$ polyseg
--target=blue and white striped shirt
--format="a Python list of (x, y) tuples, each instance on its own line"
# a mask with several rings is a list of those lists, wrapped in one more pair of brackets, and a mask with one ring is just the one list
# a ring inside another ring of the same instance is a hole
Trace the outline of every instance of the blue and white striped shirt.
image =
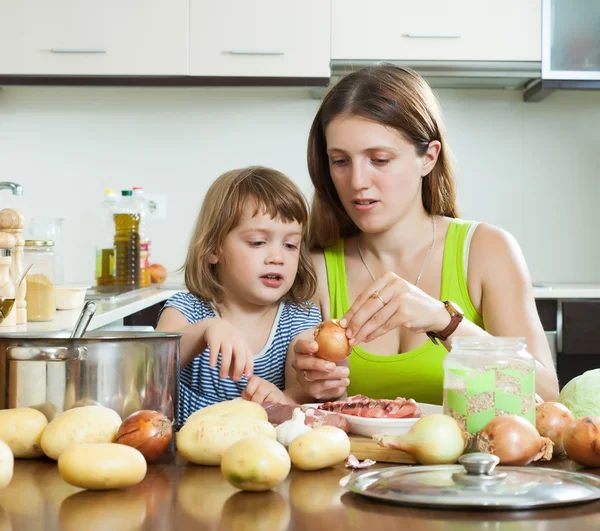
[[(293, 338), (303, 331), (316, 326), (321, 320), (320, 310), (312, 304), (306, 309), (289, 302), (281, 302), (269, 338), (262, 351), (255, 356), (253, 374), (272, 383), (283, 391), (285, 387), (285, 367), (288, 347)], [(219, 378), (220, 364), (220, 356), (215, 369), (209, 366), (209, 351), (207, 348), (181, 370), (177, 418), (178, 424), (183, 424), (189, 415), (199, 409), (223, 401), (239, 398), (249, 380), (244, 376), (239, 382), (235, 382), (228, 377), (224, 379)], [(191, 325), (204, 319), (217, 317), (215, 310), (209, 302), (202, 300), (187, 292), (179, 292), (168, 299), (164, 307), (172, 307), (181, 312)]]

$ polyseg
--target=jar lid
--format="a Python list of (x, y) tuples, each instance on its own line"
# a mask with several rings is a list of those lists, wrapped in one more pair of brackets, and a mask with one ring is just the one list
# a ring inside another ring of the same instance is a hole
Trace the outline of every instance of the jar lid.
[(52, 240), (25, 240), (25, 246), (28, 247), (49, 247), (54, 246), (54, 241)]
[(405, 505), (430, 507), (443, 509), (450, 508), (522, 509), (565, 505), (596, 500), (600, 498), (600, 478), (589, 474), (536, 467), (500, 467), (495, 470), (499, 460), (494, 454), (474, 453), (461, 456), (458, 465), (447, 465), (387, 468), (360, 474), (348, 481), (349, 490), (362, 495)]

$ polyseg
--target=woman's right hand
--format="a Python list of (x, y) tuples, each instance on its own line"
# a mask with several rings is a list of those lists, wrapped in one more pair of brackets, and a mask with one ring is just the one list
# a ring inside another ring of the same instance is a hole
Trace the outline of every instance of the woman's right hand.
[(251, 350), (246, 341), (235, 327), (223, 319), (215, 319), (205, 330), (204, 335), (204, 339), (210, 351), (209, 358), (209, 363), (211, 368), (216, 368), (218, 357), (221, 356), (220, 378), (225, 378), (229, 375), (233, 381), (239, 381), (244, 374), (247, 378), (251, 378), (253, 370), (253, 355)]
[(344, 394), (349, 383), (349, 371), (347, 358), (337, 364), (314, 356), (318, 349), (316, 341), (308, 339), (298, 339), (294, 346), (294, 358), (292, 365), (296, 372), (296, 378), (305, 393), (320, 401), (334, 400), (339, 398)]

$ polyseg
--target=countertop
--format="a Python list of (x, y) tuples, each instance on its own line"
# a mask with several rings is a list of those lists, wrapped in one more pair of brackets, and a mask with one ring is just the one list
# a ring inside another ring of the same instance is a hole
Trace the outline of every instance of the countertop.
[[(164, 455), (159, 463), (150, 465), (145, 479), (139, 484), (128, 489), (108, 491), (84, 491), (66, 484), (59, 475), (56, 463), (48, 459), (16, 461), (13, 479), (7, 488), (0, 490), (0, 529), (13, 531), (64, 530), (68, 531), (161, 530), (277, 531), (282, 530), (315, 531), (394, 529), (428, 531), (510, 531), (562, 531), (566, 530), (589, 531), (600, 529), (600, 501), (554, 509), (522, 511), (477, 511), (422, 509), (398, 506), (365, 498), (346, 491), (339, 484), (339, 480), (349, 472), (342, 465), (314, 472), (303, 472), (293, 468), (287, 479), (273, 490), (260, 493), (241, 492), (225, 481), (218, 467), (203, 467), (189, 464), (181, 456)], [(573, 470), (577, 468), (570, 460), (558, 458), (543, 466)], [(600, 469), (584, 469), (588, 473), (600, 475)]]
[(552, 283), (542, 284), (534, 284), (534, 295), (536, 299), (600, 299), (600, 284), (574, 283)]

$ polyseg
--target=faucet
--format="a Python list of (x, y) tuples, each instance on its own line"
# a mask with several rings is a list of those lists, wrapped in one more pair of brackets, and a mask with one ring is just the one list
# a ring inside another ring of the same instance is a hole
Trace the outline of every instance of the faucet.
[(6, 182), (0, 182), (0, 190), (3, 189), (11, 189), (13, 195), (22, 195), (23, 193), (23, 186), (14, 182), (8, 182), (4, 181)]

